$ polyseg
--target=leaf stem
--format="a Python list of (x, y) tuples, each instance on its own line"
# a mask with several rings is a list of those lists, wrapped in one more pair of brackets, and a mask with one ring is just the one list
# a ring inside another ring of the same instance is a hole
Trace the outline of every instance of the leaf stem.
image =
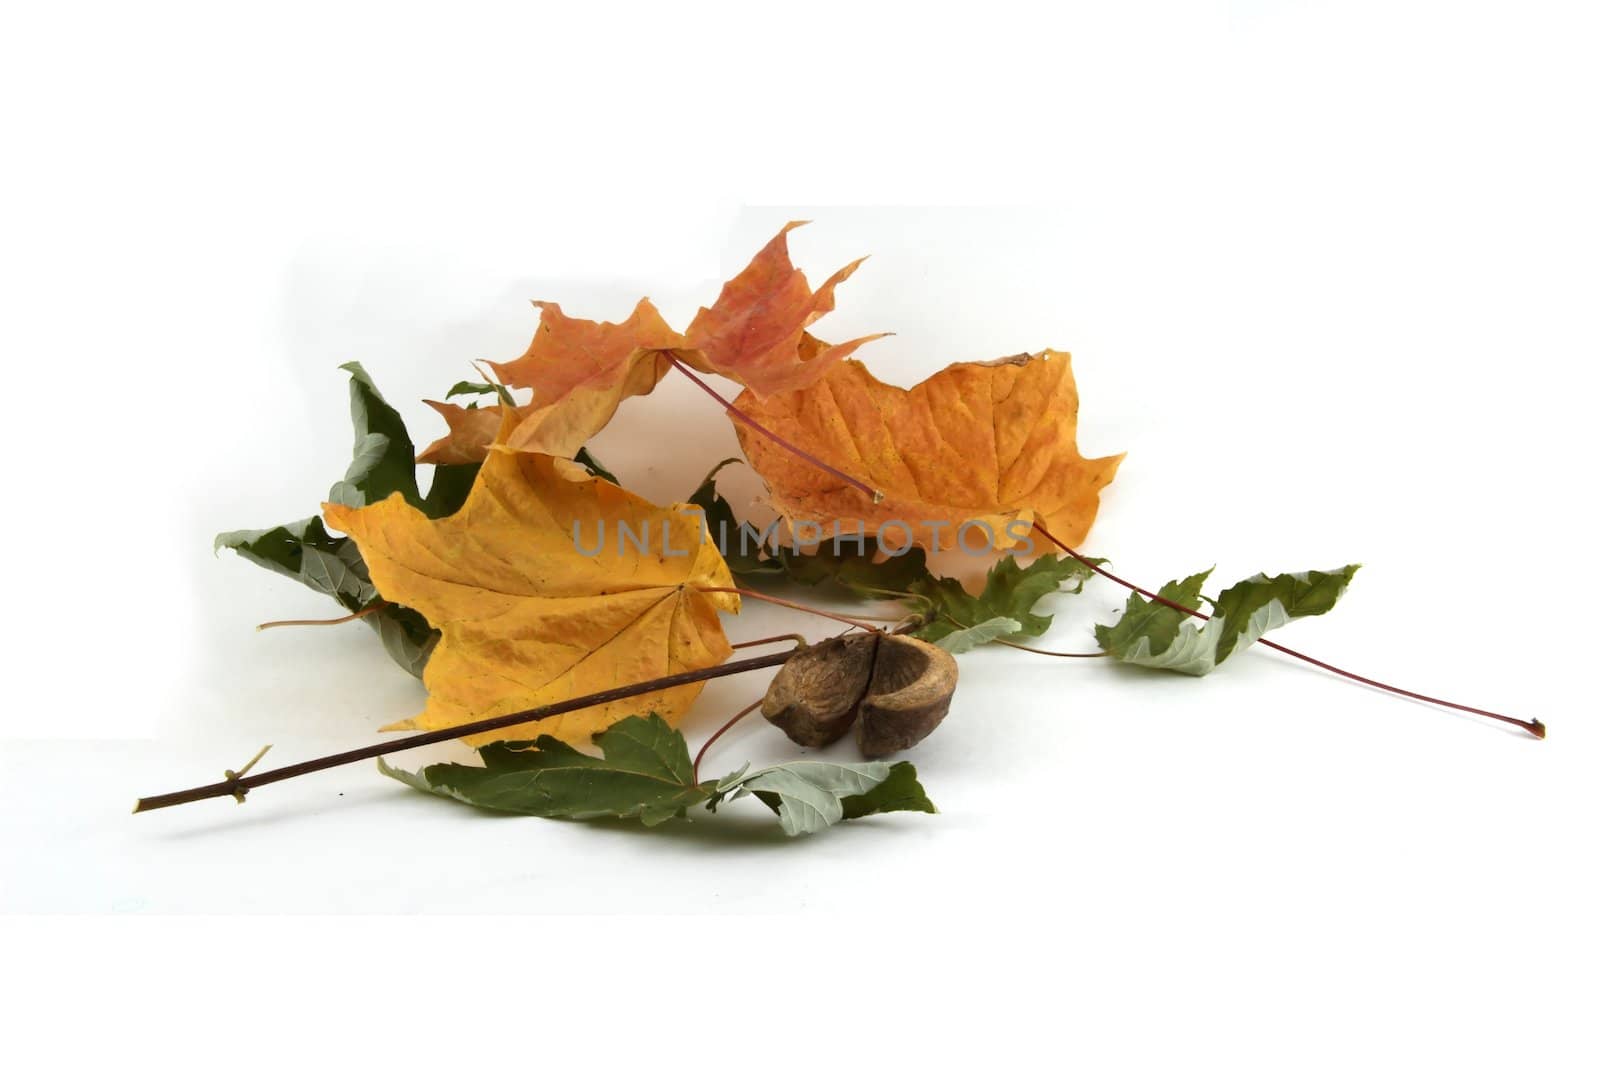
[(759, 699), (737, 713), (720, 727), (704, 742), (694, 758), (692, 765), (692, 777), (697, 785), (699, 782), (699, 769), (703, 758), (714, 743), (733, 726), (761, 705), (763, 701)]
[(882, 502), (883, 494), (857, 479), (828, 464), (819, 458), (803, 450), (767, 428), (724, 398), (667, 350), (661, 353), (679, 371), (726, 410), (730, 417), (737, 419), (811, 465), (838, 478), (866, 495), (876, 504)]
[(799, 649), (806, 646), (807, 642), (805, 637), (796, 633), (788, 633), (733, 644), (729, 646), (735, 650), (783, 641), (794, 641)]
[(997, 638), (993, 638), (992, 643), (1040, 655), (1064, 658), (1099, 658), (1105, 657), (1110, 654), (1104, 651), (1093, 653), (1077, 653), (1045, 650)]
[[(1517, 726), (1540, 740), (1546, 737), (1546, 725), (1536, 718), (1525, 720), (1434, 697), (1388, 684), (1332, 665), (1262, 637), (1258, 643), (1347, 679), (1396, 695)], [(1208, 620), (1211, 616), (1146, 590), (1108, 571), (1071, 548), (1054, 536), (1041, 521), (1035, 519), (1035, 528), (1060, 549), (1098, 574), (1154, 602), (1199, 619)]]
[(706, 593), (728, 593), (760, 600), (795, 610), (822, 617), (854, 627), (876, 633), (882, 633), (881, 629), (868, 623), (853, 618), (795, 602), (787, 599), (745, 588), (701, 586), (693, 586), (696, 591)]
[(298, 626), (332, 626), (354, 621), (378, 612), (389, 606), (388, 602), (380, 600), (354, 613), (341, 617), (330, 619), (302, 620), (280, 620), (261, 623), (256, 628), (258, 632), (274, 628)]
[(568, 712), (675, 687), (780, 665), (793, 656), (797, 650), (789, 650), (661, 677), (497, 717), (433, 731), (302, 762), (248, 776), (233, 776), (209, 785), (138, 799), (134, 813), (179, 805), (210, 798), (230, 796), (242, 797), (248, 790), (287, 779), (439, 742), (548, 719)]

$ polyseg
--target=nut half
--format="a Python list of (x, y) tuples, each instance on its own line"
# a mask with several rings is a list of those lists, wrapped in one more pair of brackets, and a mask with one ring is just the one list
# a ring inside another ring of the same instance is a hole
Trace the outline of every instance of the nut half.
[(877, 639), (875, 634), (861, 634), (827, 640), (800, 650), (785, 663), (773, 679), (762, 703), (762, 715), (802, 747), (823, 747), (848, 733), (870, 683)]
[(864, 756), (877, 759), (914, 746), (930, 734), (945, 718), (959, 677), (955, 659), (948, 651), (918, 639), (890, 633), (879, 638), (870, 684), (855, 724), (856, 743)]

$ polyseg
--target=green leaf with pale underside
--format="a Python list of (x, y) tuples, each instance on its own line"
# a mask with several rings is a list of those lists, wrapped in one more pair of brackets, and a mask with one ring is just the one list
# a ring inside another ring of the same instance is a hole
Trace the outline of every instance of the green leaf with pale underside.
[(909, 763), (872, 762), (839, 764), (816, 761), (795, 761), (717, 782), (718, 796), (709, 804), (714, 811), (717, 802), (754, 794), (778, 815), (782, 829), (790, 836), (813, 833), (832, 826), (843, 819), (892, 811), (936, 812), (917, 781), (914, 767)]
[(657, 715), (624, 719), (594, 738), (603, 755), (592, 757), (548, 736), (531, 741), (496, 742), (479, 750), (484, 767), (449, 764), (432, 765), (416, 775), (397, 772), (380, 761), (380, 770), (417, 788), (478, 807), (510, 813), (572, 819), (605, 817), (636, 818), (649, 827), (683, 814), (688, 806), (710, 800), (714, 786), (696, 784), (683, 736)]
[[(1333, 608), (1360, 566), (1350, 565), (1330, 571), (1313, 571), (1272, 576), (1259, 574), (1229, 587), (1215, 600), (1212, 619), (1205, 623), (1165, 605), (1131, 593), (1122, 618), (1115, 625), (1095, 627), (1100, 647), (1122, 662), (1155, 669), (1165, 669), (1199, 676), (1210, 672), (1236, 652), (1250, 646), (1268, 632), (1299, 618), (1324, 614)], [(1193, 610), (1200, 609), (1202, 585), (1211, 572), (1207, 571), (1162, 586), (1158, 596)]]
[(964, 628), (952, 630), (934, 639), (933, 644), (953, 654), (962, 654), (980, 645), (1017, 634), (1022, 628), (1022, 624), (1014, 618), (994, 617)]
[(602, 755), (590, 756), (552, 738), (490, 744), (479, 750), (484, 767), (440, 763), (415, 773), (398, 770), (379, 760), (380, 771), (417, 789), (477, 807), (503, 812), (567, 819), (611, 818), (637, 819), (651, 827), (684, 815), (689, 807), (702, 804), (714, 813), (722, 803), (754, 794), (777, 814), (781, 828), (790, 836), (813, 833), (847, 819), (895, 811), (935, 812), (909, 762), (838, 764), (800, 760), (757, 771), (742, 770), (713, 782), (696, 783), (684, 736), (657, 715), (626, 718), (593, 738)]
[[(343, 479), (330, 489), (330, 499), (357, 507), (399, 493), (434, 518), (452, 515), (464, 501), (476, 475), (477, 465), (437, 465), (426, 497), (417, 485), (414, 446), (400, 416), (385, 400), (359, 362), (342, 366), (350, 375), (350, 396), (354, 438), (353, 456)], [(336, 600), (349, 614), (367, 609), (379, 599), (354, 541), (331, 534), (316, 517), (266, 529), (233, 531), (217, 536), (214, 549), (227, 548), (263, 567), (296, 580)], [(418, 612), (392, 603), (362, 619), (380, 638), (387, 653), (400, 665), (418, 678), (439, 635)]]
[(1032, 608), (1045, 596), (1054, 592), (1079, 593), (1093, 573), (1088, 566), (1069, 556), (1040, 556), (1025, 567), (1019, 564), (1016, 556), (1006, 555), (996, 562), (987, 575), (983, 589), (974, 596), (953, 578), (928, 579), (914, 584), (912, 592), (926, 598), (931, 605), (929, 622), (913, 635), (938, 644), (954, 654), (1005, 636), (1038, 637), (1052, 624), (1050, 616), (1033, 614)]

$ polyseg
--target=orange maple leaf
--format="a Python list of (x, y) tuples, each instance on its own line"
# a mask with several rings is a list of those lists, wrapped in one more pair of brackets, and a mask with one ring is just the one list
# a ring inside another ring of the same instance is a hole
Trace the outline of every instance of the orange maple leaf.
[[(564, 456), (572, 455), (606, 424), (623, 394), (577, 393), (571, 402), (543, 407), (521, 406), (508, 408), (500, 405), (472, 408), (436, 401), (423, 401), (445, 418), (448, 432), (418, 454), (418, 463), (457, 464), (482, 462), (497, 443), (505, 450)], [(499, 435), (502, 422), (510, 424), (502, 442)]]
[(624, 399), (649, 393), (672, 366), (664, 354), (682, 346), (683, 338), (669, 327), (648, 299), (642, 299), (628, 318), (617, 324), (568, 317), (555, 302), (534, 302), (541, 312), (540, 324), (527, 351), (518, 360), (491, 364), (504, 385), (533, 388), (533, 399), (505, 444), (512, 449), (569, 457), (610, 420)]
[[(724, 375), (764, 397), (813, 384), (834, 364), (882, 333), (831, 346), (807, 335), (805, 327), (834, 307), (834, 289), (860, 265), (860, 259), (837, 272), (815, 292), (789, 259), (786, 234), (801, 223), (790, 223), (772, 239), (740, 274), (726, 284), (713, 306), (699, 310), (686, 337), (672, 330), (649, 299), (641, 300), (627, 319), (613, 324), (569, 317), (553, 302), (535, 302), (541, 313), (539, 326), (526, 352), (515, 360), (491, 364), (504, 385), (533, 388), (532, 404), (517, 411), (518, 424), (503, 443), (512, 450), (569, 456), (607, 424), (625, 398), (650, 393), (677, 359), (698, 370)], [(425, 462), (466, 462), (481, 456), (496, 432), (493, 417), (463, 407), (433, 405), (446, 419), (450, 432), (421, 455)]]
[(447, 434), (434, 442), (417, 455), (417, 463), (462, 464), (482, 462), (496, 439), (507, 412), (502, 406), (478, 407), (470, 408), (442, 401), (424, 400), (423, 402), (441, 415), (447, 423)]
[[(747, 390), (734, 406), (798, 447), (884, 494), (876, 505), (862, 493), (736, 421), (741, 447), (768, 487), (772, 505), (790, 521), (823, 524), (822, 536), (832, 536), (835, 520), (844, 534), (863, 529), (891, 548), (910, 542), (932, 547), (953, 547), (962, 522), (982, 522), (999, 549), (1015, 544), (1037, 517), (1068, 545), (1080, 545), (1095, 519), (1100, 490), (1112, 481), (1122, 455), (1086, 460), (1076, 446), (1078, 398), (1067, 353), (1049, 351), (984, 363), (955, 363), (908, 390), (881, 383), (858, 360), (840, 362), (813, 386), (764, 399)], [(982, 530), (968, 535), (969, 547), (977, 547)]]

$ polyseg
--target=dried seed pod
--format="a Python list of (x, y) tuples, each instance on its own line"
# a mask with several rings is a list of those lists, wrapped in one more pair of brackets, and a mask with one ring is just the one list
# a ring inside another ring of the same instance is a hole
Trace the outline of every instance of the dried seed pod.
[(920, 640), (900, 635), (859, 634), (827, 640), (797, 653), (778, 671), (762, 704), (763, 715), (799, 745), (818, 748), (841, 738), (855, 723), (857, 743), (863, 754), (873, 759), (911, 747), (928, 735), (945, 717), (958, 678), (955, 660), (948, 652)]
[(822, 747), (845, 735), (856, 717), (858, 707), (870, 684), (877, 636), (869, 633), (830, 639), (800, 650), (784, 664), (771, 683), (762, 705), (762, 714), (800, 746)]
[(870, 682), (856, 721), (855, 738), (862, 754), (874, 760), (914, 746), (931, 733), (946, 716), (958, 679), (958, 668), (954, 657), (942, 648), (910, 637), (890, 633), (879, 638)]

